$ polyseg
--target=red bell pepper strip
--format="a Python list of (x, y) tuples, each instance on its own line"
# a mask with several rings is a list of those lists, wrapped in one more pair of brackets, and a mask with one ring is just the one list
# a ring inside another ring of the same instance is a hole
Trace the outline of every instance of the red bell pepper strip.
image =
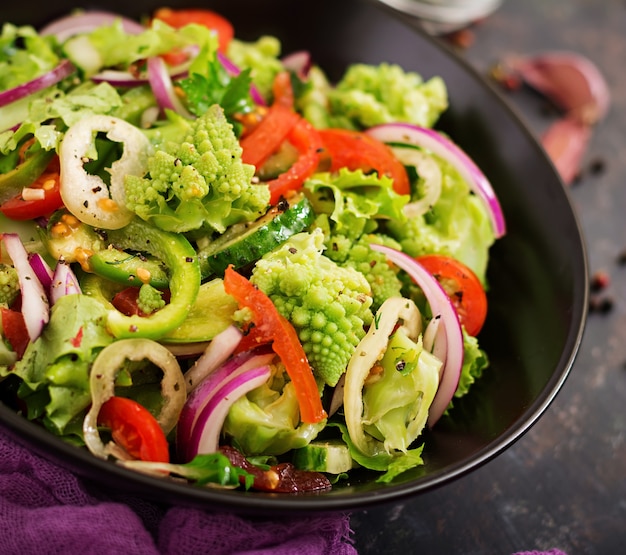
[(293, 384), (299, 404), (301, 420), (308, 423), (316, 423), (325, 419), (327, 415), (322, 407), (319, 390), (304, 351), (294, 328), (289, 321), (280, 314), (268, 296), (257, 288), (247, 279), (230, 266), (225, 270), (224, 283), (225, 291), (236, 299), (240, 307), (246, 307), (253, 312), (255, 335), (259, 339), (258, 344), (271, 342), (273, 351), (280, 357)]
[(292, 166), (286, 171), (267, 183), (270, 190), (270, 204), (275, 205), (281, 197), (292, 191), (298, 190), (307, 178), (311, 176), (317, 169), (320, 161), (320, 154), (322, 150), (322, 141), (318, 132), (305, 118), (301, 118), (286, 138), (299, 151), (300, 156)]
[(263, 119), (254, 129), (241, 140), (242, 154), (242, 161), (247, 164), (251, 164), (258, 168), (262, 166), (272, 154), (276, 152), (287, 137), (300, 118), (293, 110), (280, 103), (272, 105)]
[(273, 99), (273, 104), (279, 104), (289, 108), (294, 109), (295, 100), (289, 72), (279, 72), (274, 79), (272, 87)]
[(386, 175), (392, 179), (394, 191), (400, 195), (410, 194), (410, 185), (407, 173), (401, 162), (397, 160), (388, 146), (364, 133), (352, 130), (331, 128), (318, 131), (324, 146), (322, 157), (326, 156), (330, 157), (330, 171), (337, 171), (342, 168), (353, 170), (361, 169), (365, 172), (376, 171), (380, 177)]

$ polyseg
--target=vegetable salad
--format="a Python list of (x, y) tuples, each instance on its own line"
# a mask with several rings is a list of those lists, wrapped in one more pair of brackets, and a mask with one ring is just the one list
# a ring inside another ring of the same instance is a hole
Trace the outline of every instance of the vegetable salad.
[(205, 9), (173, 10), (163, 8), (140, 22), (110, 12), (80, 12), (58, 19), (42, 29), (4, 24), (0, 40), (0, 199), (2, 241), (0, 265), (0, 386), (5, 400), (32, 421), (94, 455), (143, 472), (219, 487), (238, 487), (287, 493), (326, 490), (358, 468), (373, 470), (383, 482), (421, 464), (425, 429), (432, 427), (483, 373), (489, 361), (477, 338), (487, 315), (486, 272), (490, 245), (505, 233), (504, 217), (488, 180), (452, 140), (434, 129), (448, 102), (445, 84), (438, 76), (428, 79), (390, 63), (351, 65), (338, 82), (332, 84), (308, 51), (284, 53), (277, 37), (263, 36), (252, 42), (239, 41), (229, 20)]

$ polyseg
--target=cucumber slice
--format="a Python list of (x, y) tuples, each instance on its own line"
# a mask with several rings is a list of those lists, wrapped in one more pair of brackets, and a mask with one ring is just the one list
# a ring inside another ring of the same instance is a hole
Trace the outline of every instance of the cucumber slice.
[(348, 472), (354, 465), (348, 447), (343, 441), (338, 440), (318, 441), (314, 441), (302, 448), (295, 450), (293, 459), (293, 463), (298, 469), (337, 474)]
[(235, 269), (244, 268), (258, 260), (265, 254), (272, 251), (294, 234), (304, 231), (313, 223), (315, 216), (312, 206), (304, 194), (300, 193), (292, 196), (289, 200), (283, 200), (269, 210), (265, 215), (253, 222), (237, 224), (233, 225), (220, 237), (198, 251), (198, 256), (203, 279), (212, 275), (222, 276), (230, 263)]
[(145, 282), (158, 289), (166, 289), (169, 284), (169, 278), (163, 263), (154, 257), (146, 255), (140, 255), (113, 248), (108, 248), (95, 252), (89, 259), (89, 263), (93, 272), (102, 277), (128, 285), (140, 286)]

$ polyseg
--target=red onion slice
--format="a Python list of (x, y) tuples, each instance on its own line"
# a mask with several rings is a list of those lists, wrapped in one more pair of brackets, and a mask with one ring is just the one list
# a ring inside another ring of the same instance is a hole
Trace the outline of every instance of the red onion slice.
[(50, 300), (51, 304), (55, 304), (61, 297), (68, 295), (81, 293), (81, 289), (77, 278), (70, 265), (64, 261), (60, 260), (56, 265), (52, 278), (50, 289)]
[(489, 213), (495, 237), (499, 238), (506, 234), (506, 227), (503, 213), (499, 202), (488, 179), (468, 155), (452, 141), (433, 129), (421, 127), (406, 123), (391, 123), (375, 126), (365, 132), (384, 143), (409, 143), (428, 150), (452, 164), (467, 182), (474, 193), (480, 197)]
[(190, 461), (193, 457), (190, 440), (202, 412), (212, 398), (221, 387), (235, 376), (252, 368), (263, 366), (269, 364), (275, 355), (261, 350), (255, 350), (237, 354), (207, 376), (189, 395), (179, 417), (177, 428), (177, 447), (182, 458)]
[[(127, 71), (109, 69), (105, 69), (89, 77), (95, 83), (106, 82), (117, 87), (135, 87), (150, 83), (147, 76), (137, 76)], [(190, 63), (190, 61), (183, 64), (172, 67), (166, 65), (166, 70), (173, 80), (181, 79), (187, 76)]]
[(0, 92), (0, 107), (7, 105), (18, 100), (26, 97), (45, 88), (49, 87), (59, 82), (73, 73), (74, 67), (70, 60), (64, 59), (53, 69), (42, 75), (28, 82), (2, 92)]
[[(434, 353), (443, 361), (444, 365), (438, 390), (429, 410), (428, 426), (432, 427), (446, 410), (458, 386), (464, 357), (464, 351), (463, 336), (457, 313), (448, 296), (435, 278), (416, 261), (404, 253), (382, 245), (371, 244), (371, 248), (385, 254), (389, 260), (407, 273), (422, 290), (430, 306), (433, 317), (441, 316), (434, 342)], [(445, 356), (438, 354), (441, 350), (445, 351)]]
[(29, 262), (38, 279), (41, 283), (44, 289), (49, 292), (53, 276), (53, 271), (42, 256), (40, 253), (34, 253), (29, 256)]
[(146, 84), (148, 83), (148, 79), (135, 76), (129, 72), (119, 70), (105, 69), (91, 76), (90, 78), (93, 82), (100, 83), (105, 82), (117, 87), (134, 87)]
[(245, 370), (234, 376), (215, 392), (201, 412), (198, 418), (189, 441), (188, 452), (191, 459), (198, 454), (208, 454), (217, 452), (219, 448), (219, 439), (224, 421), (232, 404), (245, 394), (262, 385), (271, 377), (271, 370), (268, 365)]
[(49, 320), (49, 305), (48, 298), (43, 286), (37, 277), (28, 259), (28, 254), (21, 241), (18, 234), (12, 233), (6, 233), (1, 235), (7, 254), (11, 259), (18, 275), (22, 300), (22, 305), (21, 309), (30, 340), (35, 341), (40, 335), (45, 325)]
[(236, 326), (231, 325), (222, 332), (215, 336), (201, 356), (197, 359), (193, 366), (185, 373), (185, 382), (188, 395), (205, 379), (227, 360), (232, 354), (243, 336), (242, 332)]
[(310, 52), (303, 50), (293, 52), (283, 57), (281, 61), (286, 70), (292, 71), (304, 79), (307, 76), (312, 65), (312, 60)]
[(189, 113), (176, 94), (171, 77), (167, 71), (167, 67), (163, 59), (157, 56), (147, 59), (148, 79), (158, 104), (163, 109), (169, 109), (186, 118), (192, 119), (193, 115)]
[(123, 28), (128, 34), (138, 34), (144, 31), (145, 27), (137, 22), (113, 12), (96, 10), (63, 17), (51, 22), (40, 30), (41, 36), (50, 35), (54, 35), (58, 41), (62, 43), (69, 38), (78, 34), (90, 32), (99, 27), (120, 21)]

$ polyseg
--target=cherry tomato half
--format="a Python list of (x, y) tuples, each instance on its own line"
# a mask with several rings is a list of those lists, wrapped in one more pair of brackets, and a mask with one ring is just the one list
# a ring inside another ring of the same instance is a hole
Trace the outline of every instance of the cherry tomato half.
[(114, 441), (128, 452), (133, 458), (144, 461), (163, 462), (169, 462), (169, 447), (165, 435), (155, 417), (142, 405), (131, 399), (115, 396), (104, 403), (101, 408), (97, 420), (99, 425), (109, 428)]
[(52, 160), (46, 169), (29, 188), (34, 189), (43, 189), (43, 198), (25, 200), (21, 193), (3, 203), (0, 207), (0, 211), (7, 217), (14, 220), (31, 220), (39, 217), (48, 215), (63, 206), (63, 203), (60, 192), (60, 173), (58, 156), (54, 156)]
[(457, 312), (460, 322), (464, 326), (467, 333), (472, 336), (478, 335), (483, 326), (487, 315), (487, 297), (484, 289), (479, 279), (473, 271), (461, 262), (451, 257), (442, 255), (433, 254), (416, 257), (416, 260), (437, 279), (450, 298)]
[(330, 171), (337, 171), (341, 168), (345, 167), (351, 170), (361, 169), (365, 172), (376, 171), (379, 176), (386, 175), (392, 179), (394, 191), (399, 194), (410, 194), (410, 185), (407, 173), (401, 162), (397, 160), (388, 146), (381, 142), (361, 132), (337, 128), (319, 130), (325, 151), (322, 155), (322, 160), (326, 155), (330, 160)]

